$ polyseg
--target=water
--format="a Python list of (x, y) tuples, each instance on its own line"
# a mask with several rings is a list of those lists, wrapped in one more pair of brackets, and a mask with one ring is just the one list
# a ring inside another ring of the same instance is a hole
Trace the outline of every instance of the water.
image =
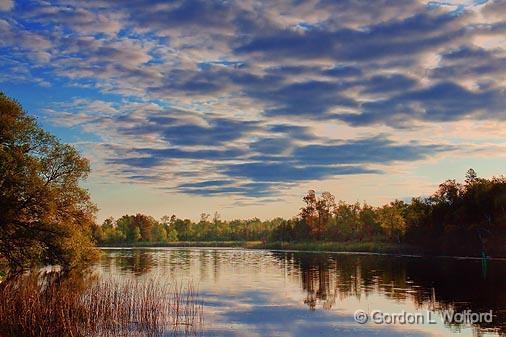
[[(101, 262), (97, 267), (100, 273), (118, 278), (156, 278), (174, 282), (194, 282), (204, 303), (205, 336), (295, 336), (299, 337), (320, 336), (386, 336), (496, 336), (506, 332), (506, 261), (490, 260), (485, 263), (478, 259), (428, 258), (383, 256), (378, 255), (277, 252), (238, 249), (178, 248), (158, 249), (105, 249)], [(405, 324), (399, 321), (395, 324), (357, 323), (353, 315), (358, 309), (370, 313), (376, 311), (384, 313), (384, 318), (417, 316), (417, 324)], [(493, 321), (475, 324), (444, 321), (442, 314), (446, 309), (458, 312), (486, 313), (493, 312)]]

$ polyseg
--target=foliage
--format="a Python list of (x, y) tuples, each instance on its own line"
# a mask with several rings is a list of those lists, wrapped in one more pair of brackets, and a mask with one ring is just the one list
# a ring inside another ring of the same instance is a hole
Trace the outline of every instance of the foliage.
[(93, 222), (96, 208), (91, 202), (87, 191), (79, 186), (80, 181), (86, 178), (89, 171), (88, 161), (80, 155), (74, 147), (60, 143), (56, 138), (40, 128), (34, 119), (26, 114), (18, 103), (0, 93), (0, 259), (5, 259), (11, 271), (21, 270), (32, 265), (43, 264), (59, 264), (67, 268), (89, 262), (96, 256), (90, 234), (90, 227)]
[(484, 252), (494, 254), (504, 253), (505, 248), (504, 239), (506, 235), (506, 178), (502, 176), (489, 179), (479, 178), (474, 170), (468, 170), (464, 184), (459, 183), (454, 180), (448, 180), (440, 185), (435, 194), (425, 199), (414, 199), (407, 210), (406, 218), (408, 219), (406, 237), (407, 241), (414, 242), (434, 250), (467, 253)]
[(406, 230), (406, 221), (404, 215), (404, 210), (406, 207), (405, 203), (401, 201), (395, 201), (378, 209), (378, 220), (380, 225), (388, 239), (395, 240), (399, 242), (404, 235)]

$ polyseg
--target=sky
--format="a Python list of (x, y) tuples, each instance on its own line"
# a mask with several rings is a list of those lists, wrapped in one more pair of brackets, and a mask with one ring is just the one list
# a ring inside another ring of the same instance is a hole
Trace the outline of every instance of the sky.
[(330, 191), (338, 200), (368, 202), (376, 206), (396, 199), (430, 195), (444, 179), (462, 179), (471, 166), (483, 177), (505, 174), (506, 159), (506, 1), (347, 0), (267, 1), (147, 1), (24, 1), (0, 0), (0, 90), (21, 102), (27, 112), (36, 117), (42, 127), (75, 146), (90, 160), (92, 172), (85, 184), (99, 208), (98, 219), (140, 211), (158, 217), (172, 214), (197, 220), (201, 212), (219, 212), (223, 218), (267, 218), (296, 216), (306, 190)]

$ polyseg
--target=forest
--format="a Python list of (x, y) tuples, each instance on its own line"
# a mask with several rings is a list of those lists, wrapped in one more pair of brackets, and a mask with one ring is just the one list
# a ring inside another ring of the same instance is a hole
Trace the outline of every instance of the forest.
[(398, 244), (407, 244), (420, 248), (423, 252), (442, 254), (498, 255), (506, 253), (506, 178), (502, 176), (488, 179), (479, 177), (473, 169), (469, 169), (463, 182), (448, 180), (440, 184), (438, 189), (429, 197), (415, 197), (408, 202), (397, 200), (377, 208), (366, 203), (350, 203), (335, 200), (335, 196), (327, 191), (319, 195), (312, 189), (303, 198), (303, 206), (298, 214), (290, 219), (276, 218), (269, 220), (254, 219), (223, 221), (217, 212), (213, 215), (202, 213), (198, 222), (179, 218), (175, 215), (163, 217), (159, 220), (145, 214), (125, 215), (118, 219), (108, 218), (101, 225), (92, 225), (93, 236), (98, 244), (152, 243), (210, 241), (313, 242), (388, 242)]

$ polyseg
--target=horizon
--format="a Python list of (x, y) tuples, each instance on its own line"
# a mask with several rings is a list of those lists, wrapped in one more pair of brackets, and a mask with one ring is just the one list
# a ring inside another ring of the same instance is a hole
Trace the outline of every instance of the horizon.
[(46, 129), (65, 142), (75, 145), (91, 163), (92, 171), (85, 184), (99, 209), (98, 220), (139, 212), (157, 217), (174, 214), (181, 218), (198, 219), (199, 213), (219, 213), (223, 219), (295, 217), (308, 190), (329, 191), (340, 201), (366, 202), (376, 207), (392, 200), (431, 195), (446, 178), (462, 181), (469, 167), (485, 178), (502, 175), (506, 166), (506, 7), (503, 1), (406, 1), (395, 6), (355, 2), (331, 3), (320, 1), (299, 4), (178, 1), (170, 4), (154, 1), (149, 4), (133, 1), (123, 7), (107, 2), (50, 1), (43, 4), (29, 1), (0, 0), (0, 50), (0, 91), (13, 98)]

